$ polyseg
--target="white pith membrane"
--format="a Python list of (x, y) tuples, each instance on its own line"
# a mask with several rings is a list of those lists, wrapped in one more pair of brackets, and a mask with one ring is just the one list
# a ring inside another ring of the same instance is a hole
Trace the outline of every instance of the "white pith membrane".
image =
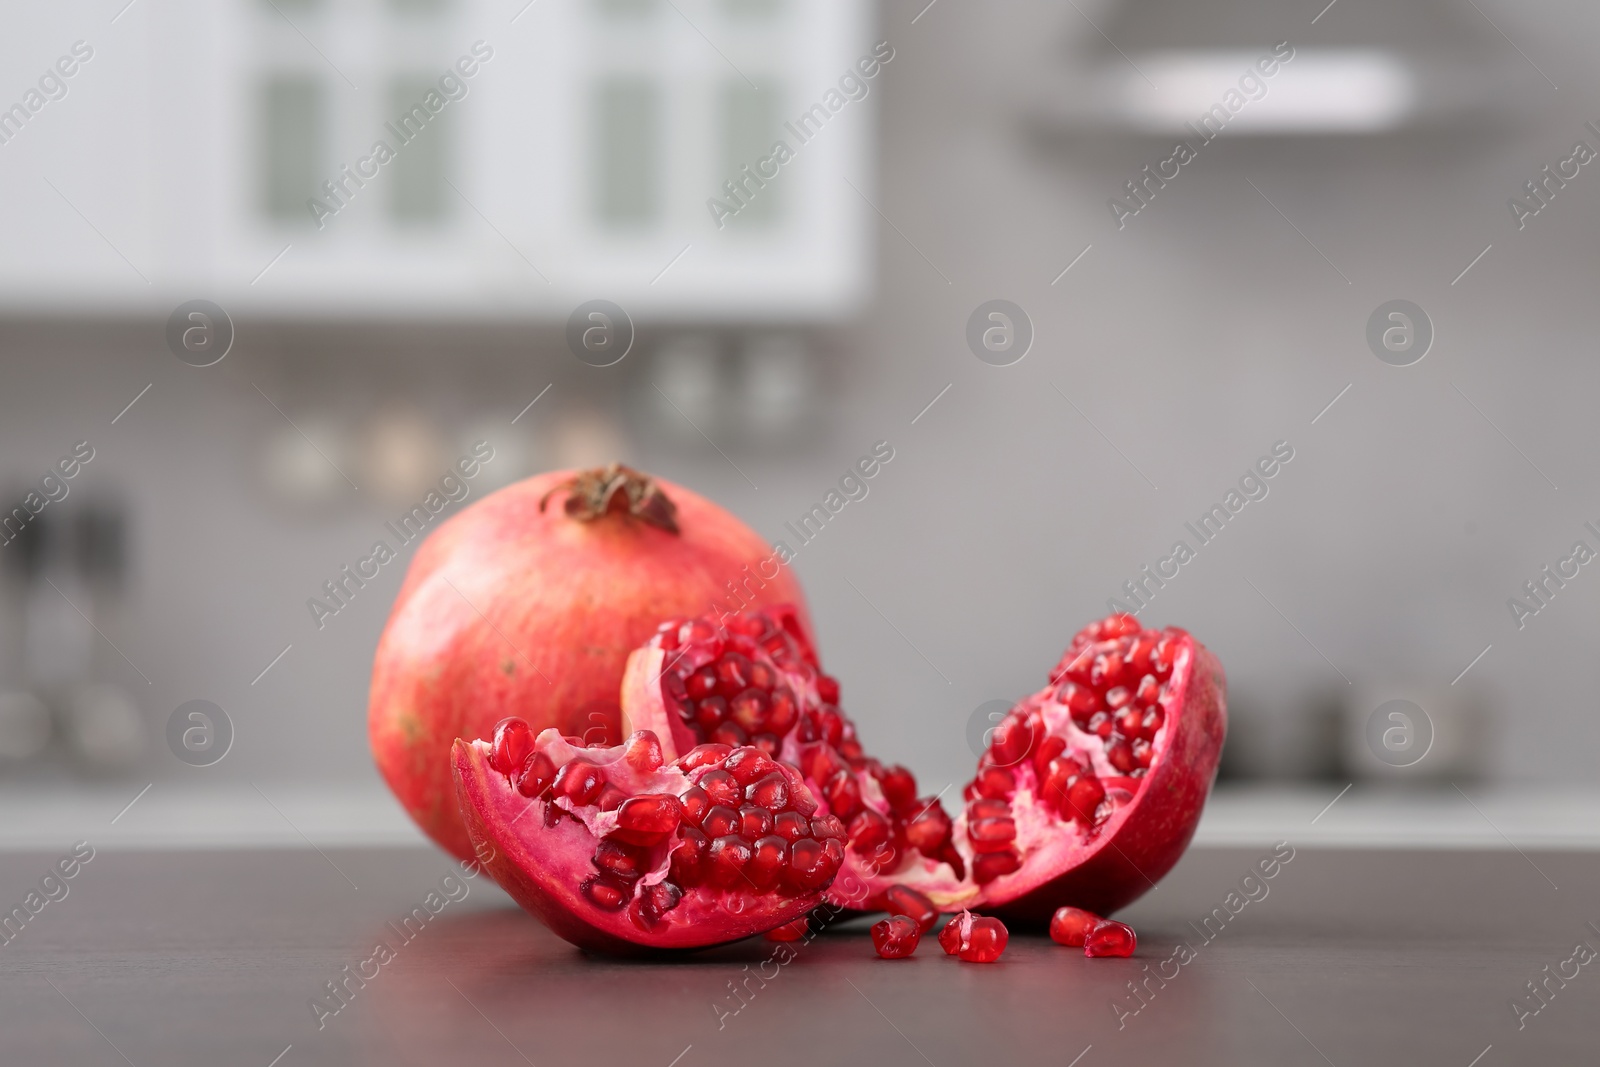
[[(459, 794), (473, 844), (491, 857), (484, 864), (511, 895), (569, 941), (591, 947), (613, 948), (617, 940), (654, 948), (702, 947), (757, 934), (805, 914), (822, 900), (821, 890), (803, 891), (781, 881), (764, 891), (744, 880), (729, 889), (706, 878), (684, 887), (677, 902), (659, 914), (646, 907), (650, 888), (667, 881), (672, 872), (672, 850), (681, 843), (677, 833), (669, 833), (657, 843), (628, 846), (646, 858), (639, 878), (631, 883), (600, 871), (593, 860), (602, 840), (618, 830), (621, 808), (603, 811), (598, 803), (579, 804), (546, 788), (541, 796), (527, 797), (517, 790), (518, 773), (505, 774), (491, 767), (491, 741), (457, 742), (454, 753)], [(577, 758), (592, 764), (625, 796), (665, 794), (677, 797), (722, 767), (713, 763), (686, 771), (670, 761), (653, 770), (641, 770), (627, 759), (628, 746), (586, 747), (550, 728), (533, 739), (531, 752), (544, 755), (556, 771)], [(599, 903), (585, 885), (597, 880), (628, 890), (625, 898), (613, 907)], [(551, 823), (552, 807), (561, 813)]]
[[(1107, 757), (1108, 745), (1119, 735), (1103, 738), (1084, 729), (1058, 697), (1068, 680), (1064, 677), (1014, 706), (1011, 717), (1037, 712), (1047, 733), (1036, 738), (1023, 757), (1005, 766), (1015, 781), (1015, 792), (1005, 799), (1016, 830), (1012, 844), (1021, 861), (1016, 870), (979, 884), (967, 884), (965, 897), (953, 897), (954, 902), (974, 907), (1013, 900), (1084, 862), (1101, 850), (1135, 811), (1138, 801), (1163, 765), (1180, 718), (1183, 696), (1193, 667), (1193, 641), (1183, 631), (1141, 631), (1135, 634), (1077, 645), (1063, 657), (1062, 667), (1079, 657), (1124, 650), (1135, 639), (1170, 640), (1171, 664), (1167, 677), (1159, 682), (1159, 695), (1149, 705), (1163, 708), (1162, 722), (1151, 737), (1147, 765), (1131, 774), (1114, 766)], [(1043, 783), (1034, 757), (1049, 737), (1060, 737), (1067, 745), (1060, 755), (1085, 761), (1106, 792), (1090, 822), (1063, 813), (1054, 801), (1041, 796)], [(980, 855), (969, 836), (971, 800), (955, 819), (954, 843), (971, 872)], [(1138, 676), (1125, 680), (1137, 685)]]

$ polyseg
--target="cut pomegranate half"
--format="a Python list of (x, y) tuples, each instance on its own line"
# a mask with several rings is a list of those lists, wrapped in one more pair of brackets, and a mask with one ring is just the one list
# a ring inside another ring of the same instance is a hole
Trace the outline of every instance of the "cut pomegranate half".
[(954, 824), (954, 844), (971, 869), (973, 907), (1039, 923), (1048, 921), (1057, 907), (1069, 903), (1105, 916), (1142, 895), (1175, 864), (1192, 837), (1215, 774), (1226, 727), (1224, 673), (1214, 656), (1182, 629), (1146, 630), (1131, 615), (1113, 615), (1077, 633), (1044, 689), (1018, 703), (995, 730), (975, 776), (965, 789), (966, 808)]
[(750, 747), (702, 746), (669, 763), (657, 735), (642, 730), (615, 747), (587, 747), (551, 728), (532, 738), (525, 722), (508, 718), (497, 727), (493, 742), (456, 740), (452, 753), (458, 797), (470, 838), (494, 880), (558, 934), (578, 946), (615, 952), (632, 948), (696, 948), (738, 940), (802, 918), (822, 900), (844, 861), (844, 826), (819, 808), (798, 773)]
[(845, 864), (829, 901), (844, 908), (877, 910), (884, 906), (886, 890), (898, 883), (911, 886), (944, 909), (971, 895), (964, 861), (953, 845), (953, 824), (935, 797), (918, 798), (915, 776), (903, 767), (886, 765), (864, 753), (852, 722), (839, 707), (839, 682), (824, 674), (793, 610), (781, 609), (662, 623), (654, 639), (629, 657), (621, 698), (623, 719), (628, 729), (648, 729), (660, 736), (668, 758), (702, 744), (747, 745), (799, 769), (818, 802), (818, 812), (836, 817), (847, 832)]

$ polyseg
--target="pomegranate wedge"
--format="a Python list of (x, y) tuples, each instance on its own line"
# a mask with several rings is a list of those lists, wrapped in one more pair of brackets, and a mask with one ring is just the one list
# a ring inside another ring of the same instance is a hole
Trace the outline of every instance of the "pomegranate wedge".
[(818, 810), (817, 804), (793, 767), (781, 767), (756, 749), (706, 745), (669, 764), (654, 733), (639, 730), (619, 747), (585, 747), (551, 729), (531, 738), (526, 722), (510, 718), (497, 727), (493, 742), (456, 740), (452, 754), (459, 801), (470, 838), (494, 880), (556, 933), (577, 946), (606, 951), (697, 948), (747, 938), (801, 917), (821, 902), (842, 865), (844, 827)]

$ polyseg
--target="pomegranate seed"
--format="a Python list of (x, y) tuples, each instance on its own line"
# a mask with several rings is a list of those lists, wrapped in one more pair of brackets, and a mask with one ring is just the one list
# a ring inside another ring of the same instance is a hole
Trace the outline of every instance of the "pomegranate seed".
[(872, 925), (870, 932), (875, 951), (880, 958), (890, 959), (907, 958), (915, 952), (922, 930), (916, 922), (902, 915), (896, 915)]
[(726, 702), (720, 696), (712, 696), (694, 703), (691, 714), (695, 725), (706, 734), (714, 733), (728, 718), (728, 708)]
[(638, 880), (645, 872), (648, 866), (648, 857), (645, 852), (608, 836), (599, 842), (591, 861), (598, 870), (610, 874), (620, 881), (630, 882)]
[(974, 781), (974, 788), (979, 796), (994, 799), (1007, 799), (1015, 793), (1015, 777), (1005, 766), (992, 766), (981, 769)]
[(1130, 614), (1118, 613), (1107, 617), (1100, 625), (1102, 635), (1107, 638), (1121, 637), (1141, 633), (1141, 627), (1136, 617)]
[(508, 717), (500, 721), (495, 728), (488, 762), (491, 768), (500, 773), (509, 775), (522, 768), (533, 749), (533, 734), (527, 722), (517, 717)]
[(678, 760), (678, 764), (685, 772), (708, 766), (720, 766), (733, 750), (728, 746), (717, 744), (702, 744), (692, 749)]
[(982, 853), (1000, 852), (1009, 850), (1016, 835), (1015, 821), (1009, 817), (980, 819), (967, 827), (969, 841), (975, 852)]
[(958, 955), (963, 962), (992, 963), (1000, 958), (1008, 942), (1008, 931), (1000, 920), (993, 917), (973, 917), (970, 930)]
[(1046, 776), (1049, 764), (1066, 750), (1066, 742), (1064, 738), (1056, 736), (1048, 736), (1041, 743), (1035, 751), (1033, 759), (1036, 777), (1042, 780)]
[(545, 753), (535, 751), (525, 762), (515, 782), (518, 792), (525, 797), (536, 797), (543, 794), (555, 777), (555, 766)]
[(1007, 818), (1011, 817), (1011, 806), (1003, 800), (996, 800), (984, 798), (973, 799), (967, 808), (969, 822), (985, 819)]
[(563, 765), (557, 772), (551, 786), (552, 792), (566, 797), (576, 805), (587, 805), (597, 799), (606, 783), (603, 772), (595, 765), (582, 759), (574, 759)]
[(732, 888), (744, 883), (743, 872), (753, 856), (751, 845), (741, 837), (731, 834), (717, 837), (711, 841), (707, 853), (705, 864), (708, 879), (714, 884), (726, 888)]
[(702, 875), (706, 853), (709, 847), (708, 838), (699, 831), (689, 827), (681, 827), (679, 831), (680, 842), (672, 851), (670, 861), (670, 878), (679, 885), (692, 885), (698, 883)]
[(1105, 703), (1113, 711), (1119, 710), (1129, 704), (1134, 697), (1126, 686), (1117, 686), (1107, 691), (1105, 695)]
[(740, 785), (732, 776), (722, 769), (713, 769), (701, 776), (696, 784), (710, 796), (714, 803), (732, 806), (738, 805), (743, 797), (743, 791)]
[(785, 763), (778, 763), (779, 769), (789, 784), (788, 806), (803, 815), (809, 816), (815, 812), (818, 806), (816, 799), (798, 770)]
[(900, 811), (915, 803), (916, 793), (916, 782), (913, 773), (903, 766), (895, 765), (885, 769), (878, 779), (881, 791), (893, 810)]
[(844, 840), (847, 835), (843, 823), (836, 817), (832, 815), (817, 816), (811, 820), (811, 835), (819, 840)]
[(1161, 688), (1159, 680), (1150, 674), (1145, 674), (1141, 679), (1135, 693), (1135, 703), (1142, 707), (1148, 707), (1156, 702), (1160, 696)]
[(1085, 910), (1068, 906), (1056, 909), (1050, 923), (1049, 932), (1051, 939), (1059, 944), (1069, 946), (1084, 946), (1086, 935), (1092, 927), (1103, 921), (1101, 917)]
[(812, 831), (806, 817), (795, 811), (789, 811), (778, 814), (774, 820), (773, 832), (787, 841), (792, 842), (808, 835)]
[(627, 794), (614, 784), (607, 782), (604, 786), (595, 802), (596, 806), (603, 812), (616, 811), (627, 799)]
[(716, 742), (727, 746), (736, 750), (747, 746), (748, 737), (743, 728), (732, 722), (723, 722), (711, 732), (710, 737)]
[(1091, 667), (1089, 677), (1090, 685), (1103, 690), (1108, 687), (1117, 685), (1122, 679), (1124, 668), (1123, 658), (1120, 652), (1108, 651), (1096, 656)]
[(768, 698), (766, 693), (756, 688), (749, 688), (738, 694), (729, 705), (729, 714), (733, 721), (749, 732), (756, 732), (763, 727), (768, 712)]
[(817, 742), (804, 747), (800, 757), (800, 768), (807, 778), (819, 783), (826, 782), (838, 771), (848, 769), (848, 765), (834, 748), (825, 742)]
[(1094, 734), (1103, 739), (1109, 738), (1114, 730), (1114, 724), (1110, 716), (1105, 711), (1097, 711), (1090, 718), (1084, 727), (1086, 731)]
[(1127, 657), (1127, 662), (1130, 668), (1137, 672), (1144, 672), (1149, 670), (1152, 656), (1157, 643), (1155, 639), (1147, 635), (1140, 635), (1130, 645)]
[(785, 686), (774, 690), (769, 698), (766, 720), (766, 728), (774, 734), (781, 736), (789, 732), (798, 720), (799, 708), (790, 690)]
[(964, 859), (952, 843), (947, 841), (940, 849), (936, 858), (940, 861), (949, 865), (958, 881), (966, 877), (966, 868)]
[(920, 810), (906, 825), (905, 834), (907, 842), (925, 856), (938, 857), (943, 846), (950, 841), (952, 826), (949, 818), (936, 797), (924, 797), (917, 802)]
[(974, 857), (972, 869), (973, 880), (981, 885), (1020, 869), (1022, 858), (1014, 851), (998, 851), (979, 854)]
[(1143, 714), (1137, 707), (1127, 706), (1116, 714), (1113, 720), (1115, 731), (1128, 738), (1132, 738), (1137, 736), (1143, 720)]
[(1069, 713), (1074, 720), (1082, 720), (1098, 709), (1099, 702), (1093, 690), (1073, 682), (1065, 682), (1057, 689), (1056, 699), (1068, 708)]
[(752, 664), (748, 657), (738, 652), (728, 652), (717, 663), (714, 670), (714, 675), (718, 692), (727, 697), (733, 697), (750, 686)]
[(654, 772), (662, 767), (664, 762), (661, 746), (658, 737), (653, 731), (641, 730), (632, 734), (627, 740), (624, 751), (624, 759), (636, 770), (642, 773)]
[(717, 690), (717, 675), (714, 669), (708, 666), (695, 671), (686, 681), (686, 688), (689, 696), (695, 700), (701, 700), (715, 694)]
[(807, 917), (802, 917), (784, 924), (769, 931), (764, 935), (767, 940), (782, 942), (798, 941), (805, 937), (809, 929), (809, 921)]
[(1105, 754), (1107, 761), (1118, 770), (1126, 773), (1138, 766), (1130, 746), (1125, 738), (1117, 737), (1106, 747)]
[(790, 844), (790, 860), (784, 875), (786, 881), (794, 888), (809, 892), (814, 892), (823, 888), (830, 882), (832, 875), (828, 868), (828, 857), (823, 844), (808, 838), (803, 838)]
[(747, 747), (740, 749), (736, 749), (722, 767), (741, 787), (749, 785), (778, 769), (777, 765), (768, 757), (756, 749)]
[(752, 847), (752, 855), (744, 873), (757, 890), (766, 891), (776, 885), (789, 858), (789, 842), (780, 836), (766, 835), (757, 839)]
[(885, 891), (885, 909), (892, 915), (908, 917), (915, 922), (920, 933), (926, 933), (938, 919), (938, 909), (926, 895), (908, 886), (896, 884)]
[(947, 955), (956, 955), (960, 950), (962, 938), (961, 927), (964, 920), (970, 920), (970, 913), (963, 911), (948, 922), (938, 936), (938, 942)]
[(746, 788), (745, 795), (748, 801), (772, 812), (782, 811), (789, 805), (790, 782), (781, 772), (775, 771)]
[(1152, 747), (1149, 741), (1142, 738), (1134, 741), (1131, 747), (1131, 753), (1134, 761), (1139, 769), (1144, 769), (1150, 766), (1152, 755)]
[(1068, 790), (1068, 806), (1081, 822), (1088, 826), (1094, 822), (1097, 810), (1104, 797), (1104, 787), (1094, 775), (1085, 774), (1078, 777)]
[(1160, 706), (1152, 706), (1146, 712), (1141, 722), (1140, 735), (1148, 739), (1153, 739), (1163, 723), (1163, 713)]
[(661, 882), (646, 887), (639, 898), (630, 908), (630, 918), (643, 929), (649, 929), (659, 922), (661, 916), (676, 907), (683, 895), (682, 890), (676, 885), (670, 882)]
[(839, 746), (844, 737), (844, 725), (842, 719), (835, 711), (825, 709), (815, 717), (819, 737), (830, 745)]
[(766, 809), (755, 805), (748, 804), (739, 808), (740, 818), (738, 833), (749, 841), (772, 833), (773, 823), (772, 814)]
[(771, 666), (764, 662), (752, 661), (750, 672), (750, 688), (759, 691), (770, 691), (777, 680), (776, 674)]
[(678, 798), (669, 794), (643, 794), (625, 800), (617, 810), (617, 834), (622, 841), (641, 844), (651, 843), (674, 831), (678, 826), (684, 813), (683, 805)]
[(741, 824), (741, 816), (738, 810), (726, 805), (719, 804), (712, 807), (705, 815), (700, 828), (708, 837), (719, 837), (739, 832)]
[(824, 797), (832, 813), (843, 819), (851, 818), (861, 807), (860, 787), (853, 772), (848, 769), (842, 769), (834, 774), (824, 786)]
[(679, 799), (683, 810), (682, 821), (690, 826), (699, 827), (713, 803), (706, 791), (698, 786), (690, 786)]
[(840, 697), (840, 686), (837, 680), (831, 676), (825, 674), (817, 676), (817, 688), (820, 699), (826, 704), (837, 705)]
[(1103, 919), (1088, 931), (1083, 942), (1086, 957), (1130, 957), (1136, 948), (1137, 940), (1134, 930), (1126, 924), (1111, 919)]
[(596, 875), (583, 882), (581, 888), (585, 896), (596, 906), (605, 910), (619, 910), (631, 895), (631, 889), (602, 875)]
[(848, 838), (851, 848), (858, 852), (869, 853), (888, 842), (891, 836), (891, 826), (888, 820), (878, 812), (868, 809), (860, 812), (851, 820), (848, 830)]

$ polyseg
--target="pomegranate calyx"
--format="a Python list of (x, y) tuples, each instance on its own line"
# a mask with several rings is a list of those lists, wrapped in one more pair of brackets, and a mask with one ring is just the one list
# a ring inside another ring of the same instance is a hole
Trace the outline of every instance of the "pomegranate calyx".
[(676, 535), (680, 533), (676, 518), (677, 507), (649, 475), (618, 463), (613, 463), (605, 467), (581, 471), (572, 478), (553, 487), (540, 498), (540, 511), (544, 512), (550, 498), (558, 492), (566, 492), (564, 511), (570, 517), (582, 522), (592, 522), (612, 512), (624, 512), (648, 524)]

